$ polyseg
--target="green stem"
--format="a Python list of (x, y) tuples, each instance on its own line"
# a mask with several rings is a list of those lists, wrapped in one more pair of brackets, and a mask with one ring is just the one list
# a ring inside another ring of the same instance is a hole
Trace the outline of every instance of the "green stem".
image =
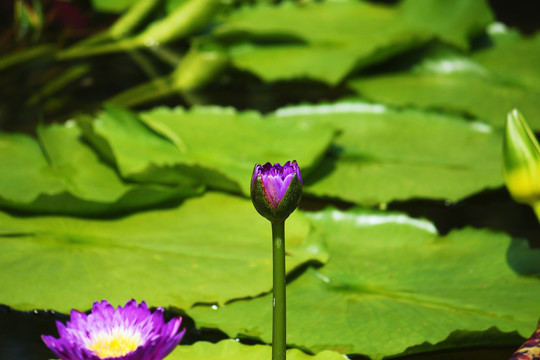
[(286, 360), (286, 281), (285, 258), (285, 248), (284, 225), (284, 221), (280, 222), (272, 223), (273, 255), (273, 322), (272, 345), (272, 360)]

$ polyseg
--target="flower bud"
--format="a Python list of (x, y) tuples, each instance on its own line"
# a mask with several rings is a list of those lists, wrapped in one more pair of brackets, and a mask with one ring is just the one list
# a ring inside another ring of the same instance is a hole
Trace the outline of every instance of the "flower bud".
[(263, 165), (256, 164), (252, 175), (251, 192), (251, 198), (256, 210), (263, 216), (272, 222), (283, 222), (296, 208), (300, 200), (302, 193), (302, 181), (299, 168), (296, 161), (286, 163), (282, 166), (278, 163), (273, 165), (269, 162)]
[(503, 144), (503, 168), (506, 185), (512, 197), (518, 202), (525, 203), (531, 205), (538, 203), (540, 200), (540, 147), (534, 135), (523, 116), (515, 109), (508, 114)]

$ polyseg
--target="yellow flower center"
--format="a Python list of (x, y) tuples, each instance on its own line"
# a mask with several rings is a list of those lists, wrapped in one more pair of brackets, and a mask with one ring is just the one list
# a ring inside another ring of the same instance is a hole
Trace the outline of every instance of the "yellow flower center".
[(95, 353), (100, 359), (121, 357), (137, 349), (142, 344), (142, 340), (140, 334), (117, 328), (109, 332), (103, 332), (94, 335), (87, 347), (87, 348)]

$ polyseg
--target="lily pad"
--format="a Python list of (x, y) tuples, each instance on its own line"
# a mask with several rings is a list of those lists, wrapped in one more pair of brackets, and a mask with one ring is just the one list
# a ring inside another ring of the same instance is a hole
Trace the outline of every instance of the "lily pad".
[(349, 84), (359, 94), (370, 100), (396, 106), (407, 107), (417, 107), (423, 109), (435, 109), (466, 114), (483, 120), (498, 128), (503, 128), (506, 113), (515, 108), (520, 109), (531, 121), (531, 128), (540, 129), (540, 116), (540, 92), (534, 91), (481, 78), (462, 74), (454, 75), (425, 75), (404, 73), (369, 77), (352, 80)]
[(493, 21), (494, 17), (487, 1), (481, 0), (459, 0), (451, 2), (447, 2), (434, 0), (404, 0), (399, 6), (400, 14), (405, 22), (409, 24), (412, 28), (418, 28), (433, 35), (442, 41), (462, 49), (467, 49), (470, 47), (469, 42), (469, 37), (483, 32), (485, 26)]
[[(376, 51), (383, 49), (388, 55), (414, 45), (419, 41), (424, 41), (427, 37), (415, 31), (406, 31), (399, 21), (395, 9), (356, 1), (328, 1), (300, 6), (286, 2), (279, 6), (261, 5), (253, 7), (246, 7), (236, 12), (213, 32), (218, 40), (229, 44), (228, 49), (234, 64), (238, 68), (250, 71), (267, 81), (306, 77), (336, 84), (356, 66), (356, 62), (370, 63), (369, 58), (380, 58)], [(278, 40), (265, 42), (266, 38)], [(244, 33), (249, 35), (246, 40)]]
[(244, 194), (249, 194), (250, 183), (245, 181), (246, 175), (250, 176), (255, 163), (276, 162), (283, 163), (290, 160), (297, 160), (303, 172), (309, 172), (318, 162), (330, 144), (334, 136), (334, 130), (326, 124), (318, 124), (308, 121), (291, 121), (287, 119), (274, 119), (270, 121), (256, 112), (237, 113), (231, 109), (215, 108), (193, 108), (189, 113), (180, 108), (172, 110), (164, 108), (142, 113), (141, 117), (146, 124), (170, 139), (181, 149), (189, 153), (189, 157), (197, 164), (218, 170), (238, 183)]
[(332, 127), (307, 121), (289, 121), (289, 119), (275, 119), (268, 121), (257, 112), (237, 112), (229, 108), (207, 107), (195, 108), (188, 111), (181, 108), (170, 109), (160, 108), (137, 115), (125, 110), (109, 107), (92, 125), (91, 130), (85, 131), (96, 147), (107, 157), (113, 158), (123, 176), (133, 180), (148, 182), (162, 182), (174, 184), (179, 179), (191, 179), (215, 188), (248, 195), (250, 183), (246, 181), (250, 176), (256, 163), (275, 162), (284, 162), (296, 159), (306, 173), (315, 166), (326, 151), (334, 136), (334, 131)]
[(472, 58), (479, 63), (491, 71), (501, 82), (518, 85), (540, 92), (540, 70), (538, 66), (540, 62), (540, 33), (532, 38), (524, 38), (520, 36), (516, 36), (507, 30), (500, 33), (491, 34), (491, 38), (494, 42), (494, 46), (479, 50), (473, 54)]
[[(137, 115), (131, 111), (113, 106), (107, 106), (104, 112), (94, 120), (83, 119), (81, 123), (85, 137), (95, 148), (99, 153), (111, 163), (115, 163), (122, 177), (135, 181), (174, 184), (190, 178), (174, 168), (182, 158), (183, 154), (174, 143), (154, 132), (140, 121)], [(156, 176), (156, 168), (162, 169), (160, 176)]]
[[(66, 313), (72, 308), (84, 311), (88, 309), (94, 301), (106, 299), (112, 303), (122, 304), (132, 298), (146, 301), (152, 306), (187, 308), (198, 302), (222, 304), (231, 299), (255, 296), (270, 290), (272, 285), (270, 224), (254, 211), (251, 201), (218, 193), (209, 193), (203, 197), (189, 200), (177, 208), (143, 212), (113, 220), (81, 219), (57, 216), (37, 217), (20, 217), (0, 213), (0, 236), (2, 243), (0, 258), (0, 271), (7, 275), (0, 278), (0, 303), (19, 310), (52, 309)], [(291, 271), (307, 261), (325, 262), (328, 256), (321, 242), (311, 237), (307, 240), (308, 221), (298, 212), (287, 226), (288, 245), (287, 270)]]
[[(288, 327), (287, 344), (316, 352), (326, 349), (347, 353), (363, 354), (375, 359), (399, 354), (411, 347), (425, 343), (435, 344), (444, 340), (455, 331), (484, 331), (494, 327), (503, 332), (516, 331), (523, 336), (528, 336), (536, 326), (540, 306), (536, 300), (540, 294), (540, 279), (519, 276), (507, 264), (506, 253), (511, 241), (509, 236), (484, 230), (466, 229), (452, 232), (445, 236), (439, 236), (431, 223), (395, 213), (371, 212), (360, 210), (345, 212), (330, 209), (311, 215), (315, 226), (325, 238), (332, 256), (327, 265), (317, 270), (312, 268), (287, 286)], [(243, 336), (259, 338), (266, 342), (271, 342), (271, 295), (251, 300), (239, 301), (214, 309), (198, 306), (188, 312), (198, 327), (219, 328), (231, 336)], [(489, 345), (491, 337), (486, 337), (484, 345)]]
[(332, 125), (340, 132), (331, 150), (319, 166), (305, 178), (305, 192), (317, 196), (330, 197), (363, 204), (374, 204), (420, 197), (441, 199), (454, 201), (487, 188), (501, 186), (503, 182), (500, 160), (501, 137), (499, 132), (482, 123), (470, 122), (462, 118), (412, 110), (397, 111), (382, 105), (361, 103), (353, 101), (326, 105), (289, 107), (278, 110), (274, 116), (298, 121), (302, 120)]
[(537, 79), (540, 79), (540, 71), (537, 65), (540, 54), (540, 41), (518, 39), (511, 39), (502, 41), (494, 46), (474, 53), (472, 57), (446, 50), (442, 53), (437, 49), (429, 53), (410, 69), (402, 71), (355, 78), (348, 82), (349, 86), (366, 99), (400, 107), (414, 107), (424, 109), (433, 109), (464, 114), (487, 122), (497, 128), (503, 128), (506, 114), (514, 108), (520, 109), (531, 121), (531, 126), (536, 129), (540, 129), (540, 90)]
[(134, 185), (123, 182), (114, 169), (101, 161), (95, 152), (80, 140), (81, 131), (72, 120), (63, 125), (42, 126), (38, 130), (38, 139), (18, 134), (0, 134), (0, 146), (7, 150), (0, 153), (0, 163), (2, 168), (9, 169), (0, 179), (0, 205), (8, 208), (25, 210), (35, 212), (47, 212), (77, 214), (102, 214), (111, 212), (130, 211), (173, 200), (178, 200), (201, 193), (202, 187), (192, 182), (178, 183), (174, 186), (148, 185)]
[(354, 69), (363, 67), (380, 61), (436, 38), (467, 48), (469, 36), (490, 22), (492, 18), (489, 8), (484, 1), (460, 1), (449, 6), (437, 1), (428, 0), (424, 1), (405, 1), (399, 6), (383, 6), (361, 1), (329, 1), (309, 3), (301, 6), (290, 2), (285, 2), (278, 6), (264, 5), (245, 7), (234, 13), (213, 31), (213, 36), (227, 48), (235, 66), (254, 73), (266, 81), (273, 81), (307, 77), (335, 85)]
[(54, 194), (63, 191), (63, 183), (52, 172), (46, 159), (40, 148), (39, 143), (29, 136), (21, 134), (16, 134), (0, 133), (0, 161), (4, 174), (0, 178), (1, 185), (0, 190), (1, 197), (9, 201), (27, 203), (36, 199), (40, 193)]
[[(250, 346), (241, 344), (233, 340), (225, 340), (215, 344), (204, 342), (198, 342), (192, 345), (187, 346), (181, 345), (174, 350), (167, 359), (174, 360), (174, 359), (189, 360), (210, 358), (216, 360), (228, 360), (232, 359), (239, 360), (266, 360), (271, 358), (271, 347), (264, 345), (256, 345)], [(294, 360), (344, 360), (346, 357), (336, 352), (328, 351), (324, 351), (314, 356), (305, 354), (296, 349), (291, 349), (286, 352), (287, 359)]]

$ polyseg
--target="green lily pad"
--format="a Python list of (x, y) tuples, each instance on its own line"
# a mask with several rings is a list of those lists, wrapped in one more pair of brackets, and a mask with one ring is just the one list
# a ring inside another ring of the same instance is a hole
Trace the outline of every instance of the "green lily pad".
[(142, 113), (141, 117), (146, 124), (170, 139), (182, 150), (188, 153), (193, 162), (222, 172), (237, 183), (244, 194), (249, 194), (250, 183), (245, 181), (246, 175), (250, 176), (255, 163), (276, 162), (283, 163), (290, 160), (297, 160), (303, 172), (309, 172), (318, 162), (328, 147), (334, 136), (332, 127), (307, 121), (289, 121), (289, 119), (273, 119), (269, 121), (256, 112), (237, 113), (231, 109), (215, 108), (193, 108), (189, 113), (180, 108), (174, 109), (159, 108), (149, 112)]
[[(446, 339), (456, 330), (481, 332), (495, 327), (504, 332), (516, 331), (527, 337), (535, 327), (540, 310), (537, 299), (540, 294), (540, 279), (519, 276), (507, 265), (507, 252), (511, 239), (506, 235), (482, 230), (466, 229), (452, 232), (445, 236), (439, 236), (431, 223), (397, 214), (357, 210), (345, 212), (330, 209), (310, 216), (315, 226), (326, 239), (331, 255), (330, 261), (323, 268), (309, 270), (287, 286), (288, 344), (316, 352), (325, 349), (348, 353), (363, 354), (375, 359), (399, 354), (416, 345), (427, 343), (436, 344)], [(235, 302), (216, 309), (197, 307), (187, 311), (199, 327), (219, 328), (231, 336), (243, 336), (259, 338), (266, 342), (271, 342), (271, 295), (255, 299)], [(484, 345), (490, 345), (490, 338), (486, 337)]]
[(288, 119), (275, 119), (268, 121), (257, 112), (236, 112), (232, 109), (213, 107), (194, 108), (189, 111), (179, 108), (173, 109), (161, 108), (142, 113), (138, 116), (126, 110), (110, 107), (97, 118), (85, 132), (99, 152), (116, 162), (120, 172), (123, 176), (132, 180), (147, 182), (158, 182), (174, 184), (179, 179), (183, 181), (193, 180), (218, 189), (248, 195), (250, 184), (249, 179), (256, 163), (275, 162), (285, 162), (289, 160), (297, 160), (303, 171), (308, 171), (315, 166), (325, 152), (334, 136), (334, 130), (331, 126), (315, 124), (308, 121), (288, 121)]
[(482, 123), (469, 122), (461, 118), (411, 110), (405, 111), (395, 111), (382, 105), (361, 103), (352, 101), (327, 105), (290, 107), (277, 110), (275, 116), (296, 121), (302, 120), (332, 125), (340, 132), (330, 152), (318, 167), (305, 178), (305, 193), (317, 196), (330, 197), (363, 204), (374, 204), (420, 197), (441, 199), (454, 201), (487, 188), (501, 186), (503, 182), (500, 160), (501, 136), (499, 132)]
[(523, 86), (523, 87), (536, 90), (536, 92), (540, 92), (540, 70), (538, 66), (540, 62), (540, 33), (532, 38), (525, 38), (515, 35), (507, 30), (500, 33), (491, 34), (491, 39), (495, 42), (494, 46), (479, 50), (472, 55), (473, 59), (491, 71), (501, 82)]
[(505, 122), (506, 114), (514, 108), (520, 109), (531, 121), (531, 126), (536, 129), (540, 129), (540, 88), (537, 81), (540, 77), (540, 71), (537, 65), (540, 58), (540, 41), (526, 40), (509, 35), (510, 39), (497, 43), (492, 47), (477, 52), (471, 57), (447, 50), (442, 52), (436, 49), (429, 53), (416, 65), (405, 71), (355, 78), (347, 84), (360, 95), (371, 101), (402, 107), (415, 107), (423, 109), (434, 109), (450, 112), (466, 114), (487, 122), (498, 128), (502, 128)]
[(531, 121), (531, 128), (540, 129), (540, 116), (540, 93), (518, 87), (463, 74), (453, 75), (423, 75), (404, 73), (402, 74), (393, 74), (356, 79), (348, 83), (358, 93), (370, 100), (396, 106), (407, 107), (411, 106), (426, 109), (436, 109), (467, 114), (483, 120), (498, 128), (503, 128), (506, 114), (514, 108), (520, 109)]
[[(174, 142), (162, 136), (145, 125), (137, 115), (130, 111), (112, 106), (108, 106), (105, 111), (92, 122), (84, 122), (85, 136), (103, 156), (116, 165), (124, 178), (144, 183), (158, 183), (170, 185), (189, 182), (208, 185), (212, 187), (233, 192), (241, 192), (239, 184), (225, 174), (224, 169), (208, 167), (205, 163), (200, 164), (190, 158), (183, 143)], [(244, 180), (249, 177), (251, 170), (244, 173)]]
[(436, 37), (467, 49), (469, 36), (488, 24), (492, 18), (489, 8), (484, 1), (460, 1), (449, 6), (437, 1), (427, 0), (423, 1), (405, 1), (399, 6), (391, 7), (356, 1), (330, 1), (310, 3), (301, 6), (287, 1), (278, 6), (262, 5), (245, 7), (229, 16), (213, 33), (214, 37), (226, 46), (235, 66), (254, 73), (266, 81), (308, 77), (335, 85), (354, 69), (378, 62), (417, 46)]
[(0, 147), (4, 151), (0, 151), (0, 164), (2, 164), (3, 174), (0, 178), (0, 193), (3, 198), (9, 201), (27, 203), (36, 199), (40, 193), (45, 193), (51, 194), (60, 193), (63, 189), (63, 183), (52, 172), (46, 159), (40, 148), (39, 143), (29, 136), (21, 134), (16, 134), (0, 133)]
[(0, 205), (8, 208), (25, 210), (35, 212), (48, 212), (78, 214), (101, 214), (122, 211), (131, 211), (173, 200), (178, 200), (201, 193), (202, 188), (192, 182), (177, 183), (175, 187), (156, 185), (135, 185), (123, 183), (113, 168), (102, 162), (92, 150), (80, 140), (81, 131), (72, 120), (63, 125), (42, 126), (38, 130), (38, 141), (26, 135), (10, 134), (0, 134), (0, 146), (7, 150), (0, 153), (0, 163), (2, 168), (9, 169), (0, 179)]
[[(272, 285), (271, 237), (270, 224), (254, 210), (251, 201), (218, 193), (209, 193), (203, 197), (189, 200), (177, 208), (143, 212), (117, 219), (99, 220), (81, 219), (57, 216), (37, 217), (18, 217), (0, 213), (0, 236), (2, 243), (0, 258), (0, 272), (10, 275), (0, 277), (0, 303), (19, 310), (52, 309), (65, 313), (72, 309), (87, 310), (94, 301), (105, 299), (114, 304), (122, 304), (132, 298), (146, 301), (153, 306), (188, 308), (198, 302), (222, 304), (231, 299), (255, 296), (270, 290)], [(289, 272), (307, 261), (325, 262), (328, 255), (319, 240), (307, 239), (308, 221), (298, 212), (287, 222), (288, 249), (287, 268)]]
[(400, 14), (405, 22), (413, 28), (417, 28), (429, 33), (433, 34), (442, 41), (462, 49), (467, 49), (470, 47), (469, 42), (469, 37), (482, 32), (487, 24), (490, 24), (494, 19), (493, 15), (488, 2), (483, 0), (461, 0), (448, 2), (433, 0), (404, 0), (399, 6)]
[[(84, 119), (81, 124), (86, 138), (105, 159), (117, 165), (119, 171), (123, 178), (144, 182), (174, 184), (190, 178), (174, 168), (183, 154), (172, 142), (154, 132), (140, 121), (137, 115), (130, 111), (112, 106), (107, 106), (105, 111), (92, 121)], [(156, 168), (164, 169), (159, 177), (155, 175)]]
[[(371, 4), (365, 2), (347, 1), (336, 2), (327, 1), (300, 6), (286, 2), (279, 6), (260, 5), (255, 7), (246, 7), (236, 12), (214, 32), (217, 39), (230, 44), (228, 48), (235, 67), (253, 72), (266, 81), (307, 77), (336, 84), (355, 67), (357, 62), (371, 63), (383, 53), (387, 56), (415, 45), (427, 38), (418, 32), (405, 29), (399, 21), (395, 9)], [(253, 39), (247, 43), (244, 39), (247, 32)], [(273, 41), (264, 41), (265, 38), (278, 38)], [(376, 54), (381, 49), (385, 50)]]
[[(256, 345), (250, 346), (241, 344), (233, 340), (225, 340), (215, 344), (204, 342), (198, 342), (188, 346), (180, 345), (166, 358), (170, 360), (179, 359), (185, 360), (210, 358), (216, 360), (228, 360), (232, 359), (239, 360), (266, 360), (271, 358), (271, 347), (264, 345)], [(307, 355), (296, 349), (289, 349), (286, 355), (288, 360), (344, 360), (346, 357), (336, 352), (328, 351), (324, 351), (315, 355)]]

